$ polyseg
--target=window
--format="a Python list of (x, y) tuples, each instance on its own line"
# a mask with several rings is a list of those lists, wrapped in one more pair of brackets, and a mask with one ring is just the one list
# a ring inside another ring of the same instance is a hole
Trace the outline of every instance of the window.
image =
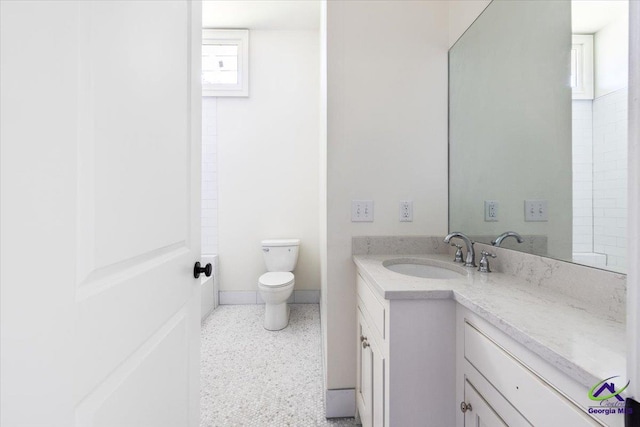
[(593, 35), (572, 35), (571, 65), (571, 84), (573, 99), (594, 99), (593, 60)]
[(249, 30), (226, 30), (204, 29), (203, 33), (202, 48), (202, 80), (203, 96), (235, 96), (239, 97), (248, 96), (249, 69), (248, 64)]

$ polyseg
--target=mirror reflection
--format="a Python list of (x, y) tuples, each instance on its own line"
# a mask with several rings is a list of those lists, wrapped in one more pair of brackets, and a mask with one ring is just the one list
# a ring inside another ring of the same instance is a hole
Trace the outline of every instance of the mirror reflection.
[(628, 40), (628, 1), (556, 1), (550, 2), (494, 0), (450, 50), (450, 118), (450, 231), (462, 231), (480, 242), (625, 273), (627, 236), (626, 223)]

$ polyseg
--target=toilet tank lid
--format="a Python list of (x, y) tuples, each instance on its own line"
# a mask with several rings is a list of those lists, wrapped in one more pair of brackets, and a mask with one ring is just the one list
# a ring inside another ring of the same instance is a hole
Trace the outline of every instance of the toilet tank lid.
[(300, 239), (272, 239), (268, 240), (262, 240), (262, 246), (270, 247), (279, 246), (298, 246), (300, 243)]

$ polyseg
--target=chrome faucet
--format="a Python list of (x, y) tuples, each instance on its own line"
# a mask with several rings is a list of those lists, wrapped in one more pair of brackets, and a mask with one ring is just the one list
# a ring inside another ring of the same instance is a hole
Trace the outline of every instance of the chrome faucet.
[(452, 232), (445, 237), (444, 242), (448, 244), (452, 238), (457, 238), (461, 239), (465, 243), (467, 251), (466, 258), (464, 265), (466, 267), (476, 267), (475, 260), (474, 243), (470, 238), (464, 234), (460, 232)]
[(508, 231), (500, 235), (494, 240), (490, 243), (494, 246), (500, 247), (503, 240), (509, 237), (514, 237), (517, 241), (519, 243), (523, 243), (524, 241), (520, 234), (516, 232), (510, 231)]
[(452, 247), (456, 247), (456, 250), (454, 258), (454, 262), (457, 263), (464, 263), (463, 258), (462, 245), (452, 243), (451, 245)]
[(491, 271), (489, 263), (488, 257), (496, 258), (496, 254), (490, 253), (486, 251), (482, 250), (481, 253), (481, 259), (479, 262), (479, 266), (478, 271), (481, 272), (486, 273), (490, 273)]

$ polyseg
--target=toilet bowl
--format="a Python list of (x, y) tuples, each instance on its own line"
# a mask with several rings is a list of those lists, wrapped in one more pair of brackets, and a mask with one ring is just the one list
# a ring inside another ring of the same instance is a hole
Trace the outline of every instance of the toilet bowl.
[(276, 240), (262, 240), (263, 255), (268, 272), (260, 276), (258, 280), (258, 289), (262, 298), (265, 302), (264, 328), (268, 330), (280, 330), (286, 327), (289, 321), (289, 309), (286, 302), (294, 290), (295, 278), (292, 272), (297, 263), (299, 243), (299, 239), (280, 239)]
[(264, 327), (268, 330), (280, 330), (284, 328), (288, 325), (289, 315), (289, 308), (286, 302), (293, 292), (295, 281), (294, 275), (289, 272), (269, 272), (260, 276), (258, 286), (260, 294), (265, 302), (265, 310)]

